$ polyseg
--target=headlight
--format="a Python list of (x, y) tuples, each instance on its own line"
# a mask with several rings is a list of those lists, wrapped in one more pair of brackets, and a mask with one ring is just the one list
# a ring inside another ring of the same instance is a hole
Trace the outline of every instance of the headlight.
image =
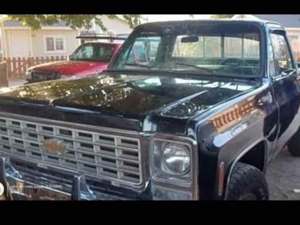
[(152, 178), (158, 181), (163, 179), (163, 182), (176, 184), (177, 185), (187, 187), (185, 186), (190, 186), (192, 178), (192, 149), (190, 144), (182, 142), (171, 142), (167, 140), (161, 140), (157, 139), (153, 141), (152, 147), (152, 151), (150, 151), (150, 163), (151, 165), (150, 169)]
[(166, 143), (162, 150), (163, 151), (162, 156), (162, 170), (166, 173), (168, 173), (174, 175), (182, 175), (186, 174), (190, 171), (191, 161), (189, 150), (185, 145), (170, 143), (167, 144)]
[(31, 70), (27, 70), (25, 74), (26, 78), (28, 79), (32, 79), (32, 71)]
[(196, 199), (198, 198), (197, 189), (197, 178), (196, 173), (198, 164), (197, 159), (196, 142), (190, 139), (183, 137), (170, 137), (163, 134), (162, 138), (154, 138), (151, 143), (150, 158), (151, 188), (153, 199), (160, 200), (180, 200)]

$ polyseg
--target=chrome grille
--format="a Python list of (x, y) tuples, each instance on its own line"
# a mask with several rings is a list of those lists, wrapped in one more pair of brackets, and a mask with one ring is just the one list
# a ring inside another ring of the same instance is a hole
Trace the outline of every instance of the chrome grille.
[(56, 73), (50, 72), (52, 73), (46, 72), (32, 72), (31, 75), (31, 79), (34, 81), (44, 81), (58, 79), (60, 78), (60, 75)]
[[(90, 176), (113, 181), (135, 185), (141, 185), (143, 181), (141, 161), (141, 147), (140, 140), (138, 136), (120, 134), (97, 131), (84, 130), (80, 128), (69, 127), (54, 125), (44, 122), (38, 123), (27, 120), (13, 119), (12, 118), (0, 117), (0, 153), (2, 153), (40, 163), (54, 166), (79, 172)], [(55, 153), (50, 153), (45, 150), (44, 142), (48, 139), (53, 139), (62, 141), (66, 147), (64, 153), (60, 155)]]

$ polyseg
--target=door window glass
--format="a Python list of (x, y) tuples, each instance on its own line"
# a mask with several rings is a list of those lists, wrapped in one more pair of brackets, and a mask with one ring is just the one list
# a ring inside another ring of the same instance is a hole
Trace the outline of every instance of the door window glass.
[(271, 40), (273, 49), (274, 59), (275, 68), (276, 74), (281, 75), (285, 73), (289, 73), (288, 72), (295, 67), (293, 67), (292, 58), (289, 49), (286, 39), (284, 35), (275, 33), (271, 33)]

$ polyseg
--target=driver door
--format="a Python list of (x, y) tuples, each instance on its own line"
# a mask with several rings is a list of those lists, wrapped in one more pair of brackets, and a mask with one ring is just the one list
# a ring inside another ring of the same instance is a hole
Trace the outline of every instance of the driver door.
[(279, 119), (278, 117), (278, 126), (276, 147), (274, 152), (270, 156), (275, 157), (280, 151), (291, 137), (294, 132), (298, 129), (297, 125), (300, 123), (299, 112), (300, 99), (299, 78), (297, 74), (297, 70), (292, 56), (290, 47), (284, 30), (274, 30), (269, 33), (271, 42), (273, 60), (271, 60), (270, 69), (270, 74), (272, 78), (275, 101), (277, 102)]

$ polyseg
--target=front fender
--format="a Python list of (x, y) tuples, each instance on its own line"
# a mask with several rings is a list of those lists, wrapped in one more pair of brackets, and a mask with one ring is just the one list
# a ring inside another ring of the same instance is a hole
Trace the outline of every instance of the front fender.
[[(276, 142), (278, 127), (278, 110), (270, 89), (265, 86), (249, 95), (237, 100), (232, 104), (227, 103), (225, 107), (218, 110), (216, 114), (205, 118), (200, 125), (199, 121), (197, 136), (199, 145), (199, 150), (200, 170), (206, 171), (206, 174), (200, 172), (200, 179), (204, 193), (209, 195), (209, 199), (220, 199), (224, 197), (225, 189), (229, 181), (227, 179), (231, 173), (233, 167), (241, 158), (245, 154), (257, 144), (263, 142), (264, 144), (264, 168), (269, 157), (269, 153)], [(225, 175), (221, 182), (219, 178), (220, 172), (220, 164)], [(246, 104), (247, 113), (240, 114), (244, 109)], [(217, 122), (213, 120), (217, 117)]]

